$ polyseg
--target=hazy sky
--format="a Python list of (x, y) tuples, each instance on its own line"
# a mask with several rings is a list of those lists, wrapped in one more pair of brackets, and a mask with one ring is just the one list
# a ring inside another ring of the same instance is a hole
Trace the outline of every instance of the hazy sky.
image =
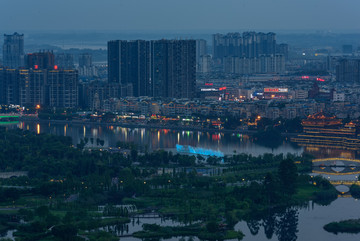
[(282, 30), (320, 30), (343, 31), (360, 31), (360, 0), (0, 0), (0, 31), (63, 30), (139, 30), (156, 31), (169, 30), (182, 31), (191, 30), (267, 30), (271, 31)]

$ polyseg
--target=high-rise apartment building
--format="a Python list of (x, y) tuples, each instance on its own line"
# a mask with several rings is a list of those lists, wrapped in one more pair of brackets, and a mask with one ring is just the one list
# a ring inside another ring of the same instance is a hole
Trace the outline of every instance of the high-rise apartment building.
[(44, 52), (40, 52), (27, 54), (25, 60), (26, 64), (26, 68), (39, 69), (49, 69), (54, 68), (55, 64), (55, 57), (53, 53), (54, 52), (46, 51), (42, 51)]
[(46, 83), (47, 71), (43, 69), (19, 69), (19, 104), (22, 106), (35, 106), (39, 105), (42, 106), (46, 105)]
[(79, 64), (78, 69), (80, 78), (81, 77), (93, 77), (98, 75), (97, 69), (96, 66), (93, 65), (92, 60), (92, 55), (87, 53), (84, 53), (79, 55)]
[(6, 88), (4, 74), (4, 69), (2, 68), (0, 68), (0, 105), (6, 103)]
[(217, 34), (213, 35), (213, 55), (214, 59), (218, 59), (223, 60), (224, 57), (235, 57), (256, 58), (262, 55), (276, 55), (276, 33), (266, 33), (246, 32), (242, 33), (229, 33), (225, 35), (221, 34)]
[(360, 83), (360, 59), (352, 59), (348, 58), (350, 59), (340, 59), (336, 67), (336, 80), (340, 82), (355, 82)]
[(108, 81), (111, 83), (120, 83), (122, 92), (129, 96), (129, 92), (133, 93), (133, 96), (149, 96), (179, 98), (193, 98), (195, 94), (196, 50), (196, 44), (195, 40), (168, 40), (146, 41), (142, 40), (130, 41), (117, 40), (108, 42), (108, 62), (109, 70)]
[(74, 108), (78, 106), (78, 74), (76, 70), (49, 70), (47, 74), (47, 82), (48, 90), (49, 106), (53, 107), (68, 108)]
[(0, 85), (2, 88), (3, 95), (1, 98), (3, 101), (2, 105), (3, 104), (19, 104), (19, 71), (16, 69), (2, 69), (2, 74), (0, 75), (3, 79), (0, 79)]
[(206, 40), (202, 39), (197, 39), (196, 42), (196, 71), (199, 72), (200, 72), (201, 58), (202, 56), (206, 56), (207, 54), (207, 44)]
[(80, 54), (79, 57), (79, 67), (91, 67), (92, 65), (92, 55), (87, 53), (83, 53), (85, 54)]
[(118, 83), (124, 88), (132, 89), (132, 96), (145, 96), (149, 95), (150, 77), (149, 70), (150, 72), (149, 41), (140, 40), (132, 41), (114, 40), (116, 41), (108, 41), (108, 81), (111, 83)]
[(13, 35), (8, 35), (4, 34), (3, 55), (3, 66), (9, 68), (15, 68), (22, 67), (24, 64), (24, 36), (23, 34), (19, 34), (15, 32)]
[(78, 76), (76, 70), (66, 70), (44, 69), (0, 69), (0, 104), (17, 104), (23, 106), (36, 106), (36, 105), (65, 108), (73, 108), (78, 106)]
[(280, 54), (284, 56), (286, 62), (289, 58), (289, 45), (287, 44), (281, 43), (283, 44), (279, 44), (275, 47), (277, 48), (276, 51), (277, 54)]
[(74, 67), (74, 56), (71, 54), (63, 53), (59, 53), (61, 54), (56, 54), (55, 59), (55, 65), (56, 65), (61, 69), (73, 69)]

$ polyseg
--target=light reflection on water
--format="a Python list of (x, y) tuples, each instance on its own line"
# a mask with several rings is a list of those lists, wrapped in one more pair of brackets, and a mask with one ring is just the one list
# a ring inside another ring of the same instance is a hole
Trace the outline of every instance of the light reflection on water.
[(86, 137), (91, 138), (105, 140), (104, 147), (114, 147), (118, 141), (129, 142), (133, 142), (139, 145), (147, 146), (149, 150), (166, 149), (175, 151), (176, 144), (185, 145), (207, 149), (212, 149), (217, 151), (221, 151), (226, 154), (243, 153), (251, 154), (255, 156), (266, 153), (281, 154), (291, 153), (300, 155), (303, 151), (303, 147), (296, 147), (288, 142), (284, 142), (280, 147), (274, 149), (258, 145), (252, 142), (251, 138), (245, 135), (238, 135), (230, 133), (213, 133), (193, 131), (187, 131), (163, 129), (128, 128), (120, 127), (114, 128), (110, 126), (82, 125), (68, 124), (68, 125), (53, 123), (49, 126), (48, 123), (24, 122), (20, 122), (18, 125), (19, 128), (25, 128), (37, 132), (71, 136), (74, 144), (80, 143), (80, 140)]
[(322, 206), (317, 204), (309, 203), (309, 206), (305, 208), (293, 209), (295, 212), (284, 211), (276, 214), (271, 217), (265, 217), (265, 219), (255, 220), (249, 223), (242, 221), (235, 226), (235, 230), (241, 230), (246, 235), (243, 241), (273, 240), (271, 241), (299, 241), (322, 240), (330, 241), (347, 240), (360, 240), (360, 234), (352, 234), (340, 233), (336, 235), (328, 232), (323, 229), (323, 226), (331, 222), (344, 220), (347, 219), (356, 219), (360, 218), (360, 202), (353, 198), (339, 198), (327, 206)]

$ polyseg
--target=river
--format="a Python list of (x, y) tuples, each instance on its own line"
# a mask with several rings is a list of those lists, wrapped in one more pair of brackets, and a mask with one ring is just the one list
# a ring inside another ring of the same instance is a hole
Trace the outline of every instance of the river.
[[(164, 149), (174, 151), (176, 151), (176, 144), (205, 148), (223, 152), (224, 154), (243, 153), (251, 154), (257, 156), (266, 153), (278, 154), (283, 153), (302, 154), (303, 148), (285, 141), (278, 148), (268, 148), (254, 143), (248, 135), (237, 134), (194, 131), (184, 131), (164, 129), (130, 128), (115, 126), (104, 126), (93, 124), (63, 124), (48, 122), (39, 122), (19, 122), (16, 126), (22, 129), (33, 131), (39, 133), (47, 133), (72, 137), (75, 146), (82, 139), (87, 138), (91, 138), (104, 140), (104, 147), (115, 147), (118, 141), (127, 142), (133, 142), (138, 145), (145, 146), (150, 150)], [(88, 147), (101, 147), (96, 145), (96, 140), (92, 144), (88, 141)]]
[[(323, 226), (330, 222), (339, 221), (346, 219), (356, 219), (360, 217), (360, 201), (353, 198), (340, 197), (331, 203), (330, 205), (324, 206), (310, 202), (303, 207), (295, 207), (279, 210), (271, 211), (263, 217), (247, 221), (242, 221), (235, 225), (235, 230), (240, 230), (245, 234), (244, 241), (260, 241), (264, 240), (281, 241), (305, 241), (320, 240), (318, 241), (356, 240), (360, 240), (360, 234), (349, 234), (341, 233), (336, 235), (323, 230)], [(144, 223), (155, 223), (162, 226), (174, 226), (181, 225), (180, 223), (168, 220), (164, 220), (160, 218), (144, 219), (140, 218), (120, 227), (112, 226), (106, 227), (102, 229), (117, 235), (128, 235), (141, 230)], [(189, 241), (187, 240), (200, 241), (195, 237), (174, 237), (169, 239), (165, 239), (162, 241)], [(120, 237), (120, 241), (139, 241), (141, 240), (133, 237)]]

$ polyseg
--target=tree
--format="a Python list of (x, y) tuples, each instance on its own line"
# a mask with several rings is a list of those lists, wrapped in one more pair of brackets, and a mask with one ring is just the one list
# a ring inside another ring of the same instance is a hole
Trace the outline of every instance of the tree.
[(278, 169), (278, 173), (283, 192), (290, 195), (295, 193), (297, 176), (297, 168), (293, 161), (289, 159), (284, 159), (280, 164)]
[(49, 214), (49, 210), (47, 206), (42, 206), (38, 207), (35, 211), (35, 214), (38, 216), (42, 218), (44, 218)]
[(77, 234), (77, 229), (74, 225), (66, 224), (64, 225), (60, 225), (53, 227), (51, 231), (54, 236), (60, 238), (61, 240), (68, 241), (72, 240)]
[(211, 233), (214, 233), (218, 231), (218, 225), (215, 221), (211, 221), (207, 223), (206, 226), (207, 231)]
[(278, 194), (278, 183), (275, 178), (273, 174), (269, 173), (267, 173), (265, 177), (264, 184), (264, 194), (266, 195), (266, 199), (267, 197), (269, 203), (272, 203), (276, 201)]

